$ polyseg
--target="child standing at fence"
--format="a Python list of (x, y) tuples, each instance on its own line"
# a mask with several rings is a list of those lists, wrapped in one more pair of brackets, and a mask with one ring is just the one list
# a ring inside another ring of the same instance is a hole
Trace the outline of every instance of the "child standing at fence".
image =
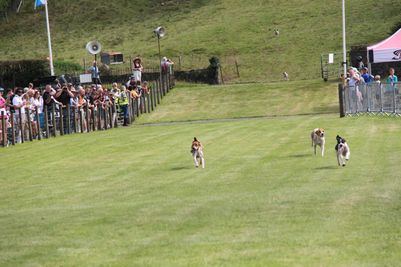
[(386, 81), (387, 83), (387, 90), (385, 91), (390, 91), (397, 90), (396, 85), (398, 82), (398, 78), (395, 74), (395, 72), (394, 68), (389, 68), (389, 76), (388, 76)]

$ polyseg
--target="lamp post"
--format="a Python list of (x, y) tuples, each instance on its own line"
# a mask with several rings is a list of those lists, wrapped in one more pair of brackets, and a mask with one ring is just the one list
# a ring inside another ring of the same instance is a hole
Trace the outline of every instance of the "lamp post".
[(161, 57), (160, 40), (160, 38), (164, 37), (165, 33), (165, 28), (161, 26), (158, 26), (154, 31), (155, 35), (156, 33), (158, 44), (158, 48), (159, 62), (160, 80), (160, 84), (162, 87), (162, 72)]

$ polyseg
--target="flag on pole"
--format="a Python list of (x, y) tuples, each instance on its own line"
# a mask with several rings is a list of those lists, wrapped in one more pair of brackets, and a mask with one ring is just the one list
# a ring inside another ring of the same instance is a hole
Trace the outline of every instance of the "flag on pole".
[(47, 0), (35, 0), (35, 4), (34, 8), (36, 9), (36, 8), (47, 4), (46, 3)]

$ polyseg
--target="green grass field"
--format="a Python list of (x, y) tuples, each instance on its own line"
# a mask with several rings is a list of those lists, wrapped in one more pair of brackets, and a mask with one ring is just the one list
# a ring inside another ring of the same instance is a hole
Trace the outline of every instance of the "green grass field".
[[(1, 150), (2, 162), (0, 166), (0, 266), (398, 266), (401, 259), (400, 194), (401, 125), (399, 119), (366, 117), (340, 119), (337, 113), (331, 113), (336, 102), (335, 85), (325, 87), (298, 82), (286, 87), (281, 84), (247, 85), (228, 87), (180, 86), (172, 91), (154, 113), (143, 117), (132, 127), (87, 134), (78, 134), (24, 144)], [(327, 135), (326, 154), (324, 158), (312, 154), (309, 134), (314, 127), (325, 127)], [(338, 167), (334, 153), (335, 137), (338, 133), (347, 138), (351, 149), (351, 159), (346, 167)], [(195, 169), (188, 149), (193, 136), (198, 137), (205, 145), (206, 169)], [(276, 90), (284, 91), (271, 99), (265, 97)], [(256, 110), (244, 115), (247, 105)], [(220, 92), (231, 91), (230, 100)], [(188, 121), (192, 118), (216, 120)], [(180, 102), (182, 111), (173, 109)], [(218, 103), (224, 103), (225, 108), (217, 109)], [(288, 94), (295, 96), (293, 101), (288, 101)], [(254, 100), (255, 94), (266, 100)], [(290, 116), (280, 116), (278, 109), (284, 106), (281, 114)], [(190, 99), (195, 92), (202, 96)], [(304, 105), (306, 112), (295, 105)], [(176, 103), (178, 97), (186, 100)], [(244, 89), (249, 97), (242, 96)]]

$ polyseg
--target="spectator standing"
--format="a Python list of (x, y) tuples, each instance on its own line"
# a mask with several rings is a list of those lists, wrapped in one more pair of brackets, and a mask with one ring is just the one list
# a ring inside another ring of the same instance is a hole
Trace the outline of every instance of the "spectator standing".
[(48, 123), (49, 127), (53, 127), (52, 122), (52, 112), (53, 106), (56, 102), (55, 98), (54, 97), (56, 93), (56, 89), (55, 91), (50, 84), (47, 84), (45, 88), (45, 90), (42, 97), (43, 99), (43, 107), (45, 111), (47, 108), (48, 119)]
[(38, 110), (39, 120), (39, 125), (42, 130), (44, 127), (44, 120), (43, 107), (44, 105), (43, 98), (38, 90), (35, 90), (32, 103), (35, 108), (36, 109)]
[(172, 74), (172, 67), (174, 63), (174, 62), (167, 58), (168, 57), (163, 57), (161, 61), (161, 64), (162, 72), (166, 74), (167, 73)]
[(398, 82), (398, 78), (395, 74), (395, 72), (394, 68), (389, 68), (389, 74), (386, 81), (387, 83), (387, 91), (390, 91), (397, 90), (396, 85)]
[(97, 84), (101, 84), (100, 76), (100, 72), (98, 66), (97, 68), (97, 64), (96, 61), (93, 61), (93, 65), (89, 68), (88, 67), (88, 72), (91, 73), (92, 83)]
[(58, 90), (55, 95), (56, 99), (62, 104), (62, 108), (63, 120), (64, 128), (63, 130), (65, 134), (69, 133), (68, 130), (69, 126), (68, 128), (67, 121), (69, 124), (69, 121), (67, 117), (68, 113), (68, 107), (70, 104), (70, 99), (74, 97), (74, 96), (70, 89), (71, 89), (72, 85), (70, 83), (68, 86), (65, 84), (63, 84), (61, 89)]
[[(5, 144), (7, 147), (7, 134), (5, 134), (5, 139), (4, 141), (3, 139), (3, 131), (7, 132), (8, 117), (6, 111), (6, 100), (3, 96), (4, 92), (4, 89), (0, 87), (0, 144), (1, 144)], [(2, 121), (5, 120), (5, 129), (3, 129), (3, 125)]]
[(363, 67), (361, 70), (361, 76), (366, 84), (369, 84), (373, 82), (374, 78), (369, 72), (367, 67)]
[[(22, 137), (25, 136), (24, 131), (25, 133), (25, 128), (24, 126), (26, 123), (25, 109), (26, 101), (22, 98), (24, 97), (23, 90), (22, 88), (18, 88), (16, 92), (16, 94), (13, 98), (13, 100), (12, 104), (14, 108), (16, 110), (14, 118), (14, 124), (16, 131), (17, 139), (17, 143), (21, 143), (22, 141)], [(21, 125), (20, 123), (21, 120)]]
[(135, 77), (132, 75), (128, 81), (127, 81), (125, 85), (126, 87), (126, 88), (130, 89), (134, 88), (137, 84), (136, 80), (135, 82)]
[(132, 70), (132, 74), (134, 81), (138, 84), (142, 83), (141, 82), (141, 77), (143, 69), (143, 67), (141, 63), (141, 59), (138, 57), (136, 57), (133, 61)]
[(123, 126), (128, 126), (128, 106), (129, 102), (128, 98), (129, 96), (129, 92), (126, 88), (125, 86), (122, 86), (121, 92), (119, 96), (118, 97), (118, 102), (121, 110), (123, 114), (123, 118), (124, 122), (123, 121)]
[(4, 89), (0, 87), (0, 115), (1, 117), (1, 112), (4, 112), (4, 115), (6, 115), (6, 100), (3, 96), (4, 92)]
[(349, 77), (348, 82), (348, 84), (352, 99), (354, 103), (357, 98), (359, 103), (362, 99), (362, 95), (360, 92), (358, 87), (361, 80), (361, 79), (355, 68), (351, 67), (348, 70)]

